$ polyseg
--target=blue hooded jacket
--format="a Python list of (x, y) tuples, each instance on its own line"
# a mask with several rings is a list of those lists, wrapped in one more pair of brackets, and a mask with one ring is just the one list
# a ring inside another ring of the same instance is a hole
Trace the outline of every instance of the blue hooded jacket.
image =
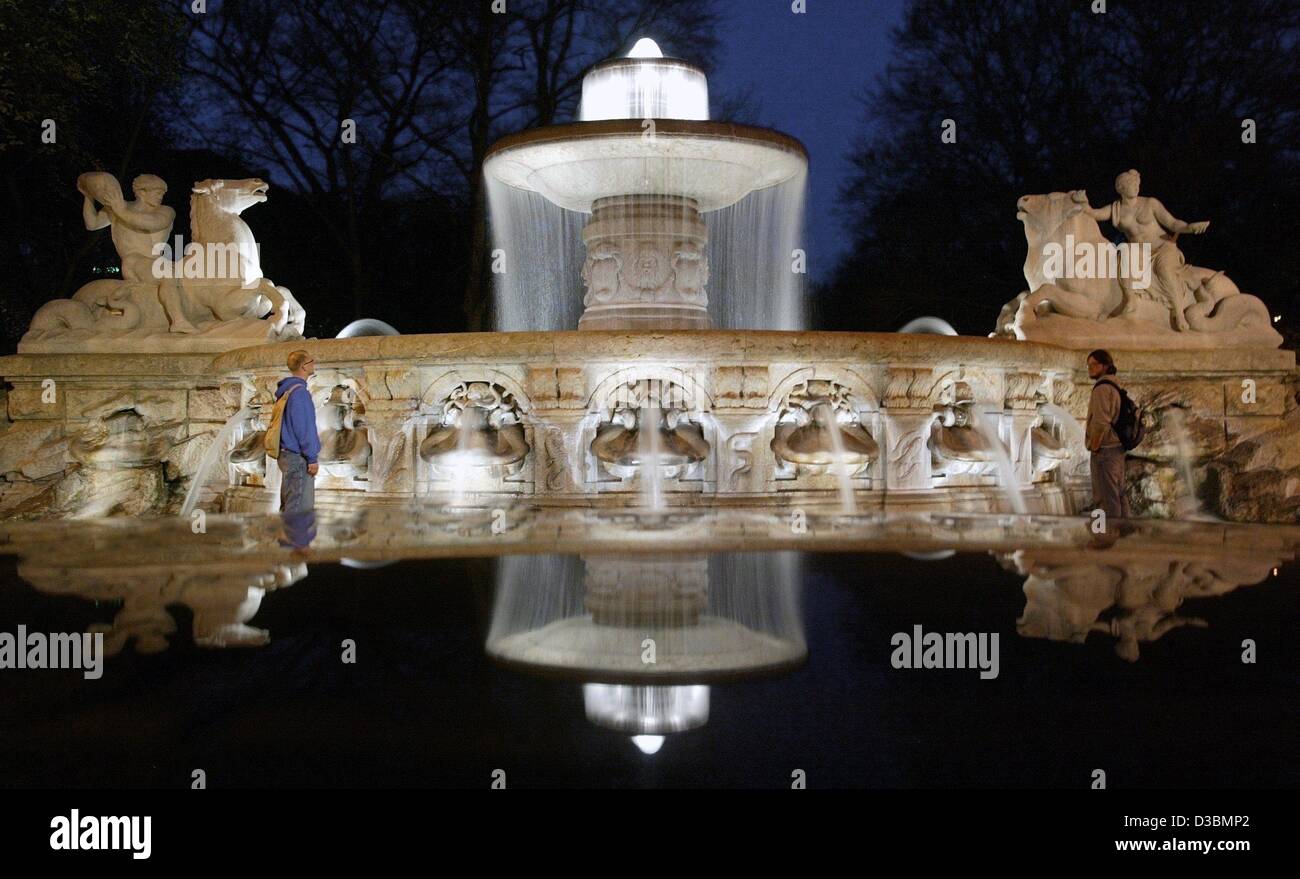
[(303, 455), (309, 464), (316, 463), (321, 446), (317, 430), (314, 405), (305, 379), (294, 376), (288, 376), (279, 382), (275, 396), (278, 401), (294, 384), (302, 385), (302, 389), (294, 393), (287, 402), (281, 424), (281, 449)]

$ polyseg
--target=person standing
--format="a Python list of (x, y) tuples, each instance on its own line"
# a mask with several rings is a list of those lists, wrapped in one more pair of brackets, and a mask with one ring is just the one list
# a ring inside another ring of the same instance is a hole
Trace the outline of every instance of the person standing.
[(316, 422), (315, 409), (306, 380), (315, 373), (314, 360), (306, 350), (295, 350), (288, 355), (287, 366), (291, 374), (280, 381), (275, 392), (277, 402), (286, 396), (280, 428), (280, 439), (278, 463), (282, 476), (280, 491), (282, 513), (301, 513), (314, 509), (314, 479), (319, 469), (317, 458), (321, 448)]
[(1130, 514), (1125, 491), (1125, 473), (1126, 451), (1115, 427), (1121, 408), (1121, 397), (1114, 360), (1108, 351), (1098, 349), (1087, 356), (1087, 371), (1094, 384), (1090, 397), (1086, 429), (1086, 445), (1090, 453), (1090, 463), (1093, 504), (1104, 511), (1108, 518), (1128, 519)]

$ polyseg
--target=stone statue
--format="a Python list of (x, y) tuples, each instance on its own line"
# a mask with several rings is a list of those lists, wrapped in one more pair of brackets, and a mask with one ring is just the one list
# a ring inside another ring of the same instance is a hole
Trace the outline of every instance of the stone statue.
[(84, 197), (83, 220), (88, 232), (111, 226), (112, 240), (120, 258), (122, 279), (129, 282), (156, 283), (152, 270), (155, 259), (155, 246), (166, 242), (171, 232), (175, 216), (174, 210), (160, 203), (167, 190), (166, 182), (154, 175), (143, 174), (136, 177), (132, 186), (136, 201), (125, 201), (115, 176), (102, 172), (89, 172), (79, 176), (77, 187)]
[[(1017, 217), (1024, 225), (1028, 251), (1023, 272), (1030, 289), (1003, 307), (994, 335), (1047, 342), (1075, 348), (1158, 349), (1277, 348), (1283, 339), (1273, 328), (1270, 311), (1258, 298), (1244, 294), (1221, 272), (1187, 264), (1176, 242), (1179, 234), (1203, 234), (1209, 222), (1188, 223), (1177, 218), (1156, 198), (1139, 196), (1140, 174), (1130, 169), (1115, 180), (1119, 198), (1107, 207), (1091, 208), (1084, 190), (1024, 196), (1017, 201)], [(1115, 245), (1103, 236), (1097, 221), (1107, 221), (1127, 239)]]
[[(1155, 293), (1161, 297), (1171, 310), (1176, 330), (1183, 331), (1190, 329), (1186, 319), (1188, 285), (1184, 277), (1185, 259), (1177, 244), (1178, 234), (1203, 234), (1209, 227), (1209, 221), (1187, 223), (1174, 217), (1157, 198), (1140, 196), (1140, 173), (1131, 169), (1116, 177), (1115, 188), (1120, 198), (1106, 207), (1093, 209), (1089, 207), (1086, 192), (1078, 191), (1072, 194), (1073, 200), (1082, 204), (1086, 213), (1099, 222), (1106, 221), (1123, 234), (1128, 243), (1146, 245), (1151, 248), (1150, 267)], [(1133, 288), (1121, 277), (1121, 285), (1129, 296), (1122, 314), (1136, 314), (1137, 307), (1133, 300)]]
[(19, 353), (219, 351), (261, 343), (301, 339), (306, 313), (286, 289), (262, 276), (257, 241), (239, 213), (267, 198), (268, 185), (259, 179), (202, 181), (193, 185), (191, 201), (192, 241), (174, 261), (168, 243), (176, 212), (161, 203), (168, 186), (156, 175), (139, 175), (132, 184), (136, 200), (125, 201), (116, 177), (104, 172), (89, 172), (79, 176), (77, 186), (84, 197), (83, 220), (88, 231), (109, 227), (121, 264), (121, 279), (99, 279), (82, 286), (71, 299), (51, 301), (38, 310), (19, 346)]

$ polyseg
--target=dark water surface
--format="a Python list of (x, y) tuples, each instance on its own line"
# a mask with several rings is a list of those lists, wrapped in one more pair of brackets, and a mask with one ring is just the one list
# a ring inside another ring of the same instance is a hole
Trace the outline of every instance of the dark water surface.
[[(106, 587), (102, 570), (32, 573), (33, 558), (0, 557), (0, 631), (79, 632), (106, 628), (112, 654), (100, 680), (86, 680), (79, 670), (0, 670), (0, 776), (5, 786), (189, 787), (193, 771), (205, 772), (208, 787), (488, 786), (495, 770), (504, 770), (510, 787), (790, 787), (793, 772), (805, 773), (809, 787), (1087, 787), (1103, 769), (1108, 787), (1294, 787), (1300, 571), (1270, 535), (1269, 549), (1203, 553), (1206, 535), (1186, 534), (1188, 552), (1144, 552), (1138, 538), (1118, 545), (961, 552), (911, 558), (896, 551), (406, 559), (370, 570), (311, 560), (278, 583), (226, 560), (185, 586), (122, 569), (122, 581)], [(601, 681), (633, 694), (654, 673), (695, 706), (652, 755), (631, 738), (638, 720), (589, 719), (583, 684)], [(997, 633), (997, 677), (982, 680), (979, 669), (895, 669), (891, 657), (896, 633)], [(558, 620), (584, 627), (553, 663), (529, 653), (531, 632)], [(757, 632), (754, 668), (737, 668), (733, 637)], [(660, 656), (647, 666), (638, 651), (647, 632), (658, 639)], [(1254, 641), (1256, 661), (1242, 662), (1244, 639)], [(343, 662), (344, 640), (355, 643), (355, 662)]]

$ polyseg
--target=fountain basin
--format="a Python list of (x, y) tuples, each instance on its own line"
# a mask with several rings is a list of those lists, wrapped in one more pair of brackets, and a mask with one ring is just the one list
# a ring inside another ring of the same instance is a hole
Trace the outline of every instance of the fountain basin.
[(647, 129), (642, 119), (619, 119), (565, 124), (529, 130), (503, 138), (492, 147), (484, 162), (484, 175), (515, 188), (539, 193), (553, 203), (573, 212), (591, 213), (597, 199), (638, 194), (679, 196), (693, 200), (704, 213), (733, 205), (750, 193), (788, 181), (807, 169), (807, 154), (801, 142), (789, 135), (763, 128), (720, 122), (666, 119), (653, 119), (653, 129)]

